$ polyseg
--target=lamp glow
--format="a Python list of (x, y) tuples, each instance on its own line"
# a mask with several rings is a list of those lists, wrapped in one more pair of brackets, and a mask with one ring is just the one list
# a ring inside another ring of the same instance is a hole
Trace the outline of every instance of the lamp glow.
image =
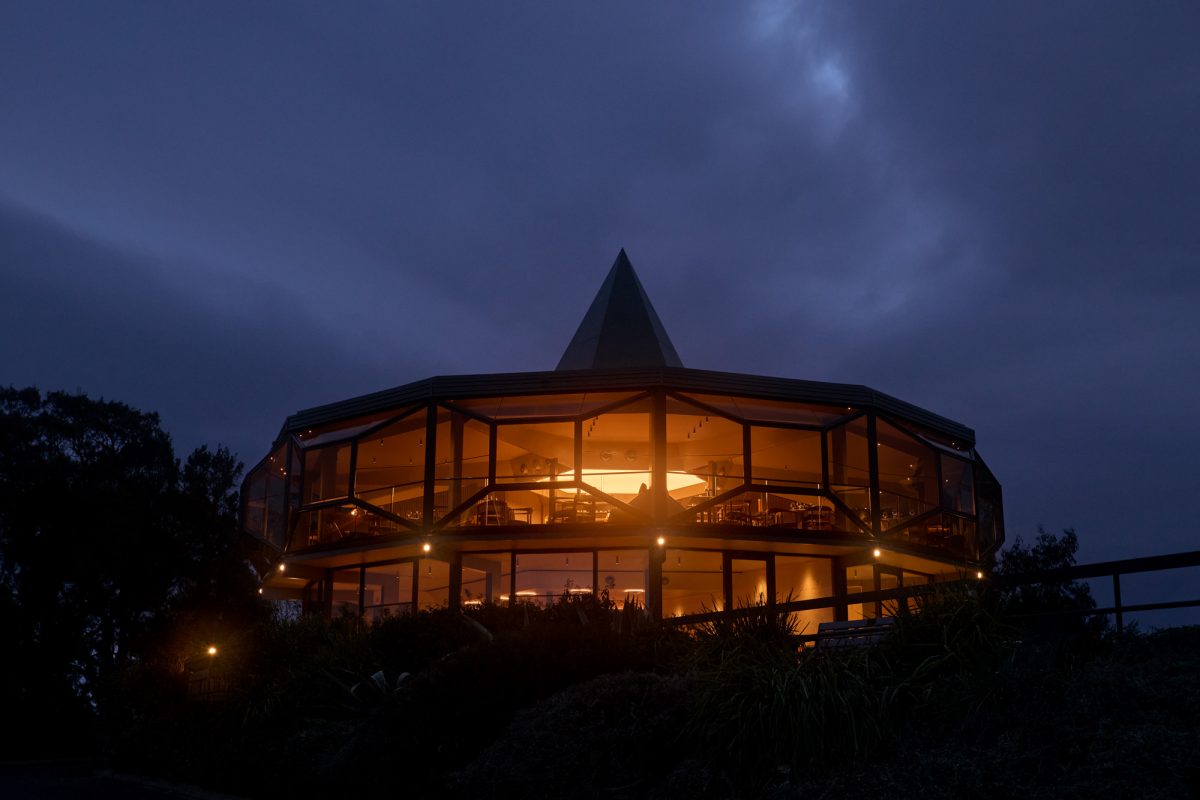
[(423, 551), (427, 553), (431, 551), (431, 544), (427, 542), (425, 544), (424, 542), (423, 547), (422, 546)]
[(882, 552), (879, 548), (875, 548), (873, 551), (873, 555), (875, 558), (879, 558), (882, 554)]
[(286, 566), (283, 562), (278, 565), (278, 571), (282, 573), (286, 571)]
[(985, 574), (981, 571), (977, 571), (976, 575), (977, 579), (983, 579), (984, 575)]
[(210, 656), (215, 656), (218, 651), (217, 647), (214, 645), (209, 645), (207, 649), (207, 654)]
[(665, 545), (665, 537), (661, 536), (659, 536), (656, 541), (659, 546)]

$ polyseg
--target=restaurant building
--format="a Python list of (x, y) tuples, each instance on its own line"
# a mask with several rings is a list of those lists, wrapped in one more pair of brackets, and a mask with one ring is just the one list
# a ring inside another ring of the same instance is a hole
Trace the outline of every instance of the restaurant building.
[(523, 603), (548, 605), (567, 595), (603, 593), (620, 607), (635, 602), (654, 618), (682, 617), (748, 605), (831, 597), (845, 600), (832, 608), (799, 612), (800, 624), (876, 615), (874, 604), (854, 604), (853, 595), (970, 574), (1004, 541), (1000, 486), (978, 453), (972, 429), (868, 387), (685, 369), (626, 255), (622, 250), (554, 371), (437, 377), (303, 411), (288, 417), (269, 454), (248, 473), (242, 488), (242, 527), (270, 553), (264, 596), (302, 601), (307, 612), (360, 614), (370, 619), (428, 608)]

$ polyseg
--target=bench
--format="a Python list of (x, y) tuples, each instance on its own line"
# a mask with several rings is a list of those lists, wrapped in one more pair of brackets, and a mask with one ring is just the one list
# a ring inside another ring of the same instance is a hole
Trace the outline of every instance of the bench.
[(819, 624), (814, 646), (818, 649), (838, 649), (870, 646), (882, 642), (894, 628), (895, 622), (893, 616), (869, 619), (838, 622), (823, 622)]

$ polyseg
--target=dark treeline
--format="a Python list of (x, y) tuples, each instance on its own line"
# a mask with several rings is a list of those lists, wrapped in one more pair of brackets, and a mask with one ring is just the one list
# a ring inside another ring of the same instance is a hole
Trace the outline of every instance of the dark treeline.
[(94, 751), (98, 715), (102, 712), (110, 682), (131, 664), (155, 663), (182, 671), (184, 661), (209, 639), (249, 623), (264, 611), (256, 600), (256, 577), (240, 549), (237, 522), (237, 490), (242, 464), (224, 447), (197, 449), (180, 462), (156, 414), (141, 412), (123, 404), (60, 392), (5, 388), (0, 389), (0, 643), (0, 707), (4, 708), (3, 749), (7, 757), (62, 755)]

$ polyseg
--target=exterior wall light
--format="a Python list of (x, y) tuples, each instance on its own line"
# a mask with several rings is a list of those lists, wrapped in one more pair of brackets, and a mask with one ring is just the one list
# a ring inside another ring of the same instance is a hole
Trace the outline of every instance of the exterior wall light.
[(976, 578), (979, 579), (983, 579), (985, 574), (981, 571), (977, 571), (976, 574)]
[(281, 574), (282, 573), (286, 571), (286, 564), (282, 563), (281, 562), (278, 566), (278, 570)]

